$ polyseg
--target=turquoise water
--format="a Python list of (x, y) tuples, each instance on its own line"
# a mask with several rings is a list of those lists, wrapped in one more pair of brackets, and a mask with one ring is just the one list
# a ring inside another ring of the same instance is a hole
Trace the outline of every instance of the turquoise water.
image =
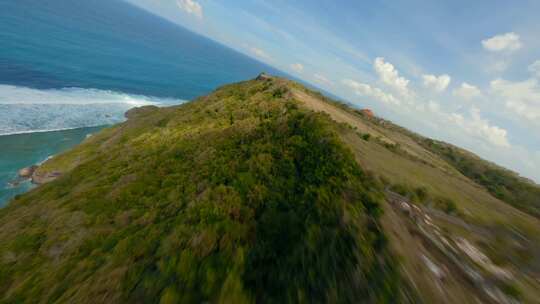
[[(149, 104), (165, 105), (176, 104), (210, 92), (220, 85), (251, 78), (263, 71), (279, 75), (283, 73), (221, 45), (124, 2), (116, 0), (18, 0), (14, 1), (0, 1), (0, 206), (15, 195), (29, 189), (29, 183), (11, 187), (6, 184), (14, 178), (19, 169), (42, 161), (49, 156), (69, 148), (83, 140), (87, 133), (97, 131), (87, 127), (121, 122), (125, 111), (134, 106)], [(56, 129), (78, 128), (74, 130), (32, 133)]]
[(24, 182), (15, 187), (9, 184), (17, 179), (17, 169), (42, 162), (51, 156), (59, 153), (81, 142), (88, 135), (98, 131), (103, 127), (93, 127), (67, 130), (13, 135), (0, 136), (0, 145), (2, 153), (0, 160), (0, 207), (10, 198), (15, 195), (29, 190), (32, 186), (30, 182)]

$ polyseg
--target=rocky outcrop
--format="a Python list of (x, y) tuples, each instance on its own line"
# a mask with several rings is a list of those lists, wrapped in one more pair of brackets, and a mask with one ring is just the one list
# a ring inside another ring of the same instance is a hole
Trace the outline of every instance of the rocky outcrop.
[(31, 178), (33, 184), (42, 184), (50, 182), (61, 176), (61, 172), (57, 171), (47, 172), (43, 173), (43, 172), (34, 171)]
[(13, 186), (17, 186), (22, 181), (30, 179), (32, 183), (37, 184), (42, 184), (50, 182), (62, 175), (60, 171), (44, 172), (39, 172), (40, 165), (33, 165), (20, 169), (18, 172), (18, 179), (14, 181), (10, 182)]
[(263, 72), (264, 73), (259, 74), (256, 78), (256, 80), (269, 80), (274, 78), (272, 76), (267, 74)]
[(28, 167), (23, 168), (18, 171), (18, 175), (19, 177), (24, 179), (31, 178), (33, 174), (38, 167), (37, 165), (33, 165)]

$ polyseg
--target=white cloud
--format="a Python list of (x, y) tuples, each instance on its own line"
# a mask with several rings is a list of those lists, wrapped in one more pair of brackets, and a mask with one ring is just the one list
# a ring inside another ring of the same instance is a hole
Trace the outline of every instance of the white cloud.
[(462, 122), (460, 126), (467, 132), (478, 137), (482, 139), (485, 138), (491, 143), (497, 146), (504, 147), (509, 147), (510, 145), (507, 138), (507, 131), (504, 129), (497, 126), (491, 125), (488, 120), (484, 119), (481, 117), (479, 109), (473, 107), (470, 112), (471, 118), (470, 120)]
[(176, 2), (178, 6), (179, 7), (186, 12), (195, 16), (198, 18), (202, 19), (203, 17), (203, 9), (201, 5), (197, 2), (194, 0), (177, 0), (177, 2)]
[(493, 72), (502, 72), (506, 70), (510, 64), (510, 62), (506, 60), (500, 60), (490, 64), (487, 68), (487, 70)]
[(486, 119), (481, 116), (479, 109), (475, 107), (471, 108), (468, 116), (458, 113), (448, 113), (442, 110), (438, 104), (432, 101), (430, 101), (427, 108), (440, 120), (445, 120), (455, 125), (464, 133), (481, 141), (486, 141), (492, 145), (500, 147), (510, 147), (510, 146), (507, 136), (508, 132), (503, 128), (493, 125)]
[(482, 44), (485, 49), (489, 51), (495, 52), (506, 51), (514, 51), (518, 50), (522, 48), (522, 44), (520, 40), (520, 36), (513, 32), (504, 34), (498, 35), (488, 39), (482, 40)]
[(369, 84), (360, 83), (350, 79), (343, 79), (343, 84), (352, 89), (356, 94), (360, 96), (371, 97), (388, 104), (399, 105), (401, 102), (391, 94), (385, 92), (378, 88), (367, 85)]
[(404, 95), (409, 95), (408, 87), (409, 81), (403, 77), (399, 76), (399, 73), (392, 64), (384, 61), (384, 58), (380, 57), (377, 57), (374, 62), (373, 66), (379, 77), (382, 82), (398, 91), (400, 93)]
[(299, 63), (295, 63), (290, 65), (290, 68), (296, 72), (299, 73), (303, 72), (304, 68), (305, 67), (301, 64)]
[[(452, 125), (450, 133), (454, 133), (456, 138), (471, 138), (478, 142), (482, 142), (492, 146), (508, 148), (510, 145), (508, 138), (508, 131), (505, 129), (493, 124), (482, 116), (478, 108), (472, 107), (468, 113), (463, 114), (448, 111), (442, 108), (440, 104), (432, 100), (423, 103), (420, 98), (401, 100), (386, 92), (376, 87), (349, 79), (345, 79), (341, 82), (346, 86), (352, 89), (356, 95), (370, 97), (392, 106), (399, 106), (399, 112), (414, 115), (415, 119), (419, 119), (418, 115), (421, 115), (425, 125), (426, 124), (434, 123), (434, 125), (445, 123)], [(476, 87), (467, 83), (463, 83), (459, 89), (455, 91), (456, 95), (466, 99), (481, 96), (480, 90)], [(424, 75), (429, 85), (434, 87), (438, 83), (434, 78), (438, 80), (441, 76), (437, 77), (428, 77), (431, 75)], [(437, 88), (448, 87), (446, 80), (442, 77), (442, 84)]]
[(540, 125), (540, 86), (535, 78), (519, 82), (514, 82), (501, 79), (496, 79), (491, 82), (491, 88), (494, 94), (503, 100), (506, 108), (522, 117)]
[(423, 80), (423, 83), (425, 87), (430, 88), (438, 92), (442, 92), (446, 90), (451, 81), (451, 77), (449, 75), (445, 74), (438, 76), (426, 74), (422, 76)]
[(460, 88), (456, 89), (453, 91), (453, 95), (461, 98), (467, 100), (469, 100), (473, 98), (481, 96), (481, 91), (476, 86), (463, 82), (460, 87)]
[(262, 59), (269, 60), (272, 58), (263, 50), (259, 48), (255, 47), (250, 47), (249, 50), (256, 56)]
[(433, 112), (439, 112), (440, 110), (440, 105), (437, 103), (433, 101), (429, 101), (428, 104), (428, 109)]
[(528, 69), (533, 75), (539, 79), (540, 79), (540, 60), (537, 60), (528, 67)]
[(325, 76), (318, 73), (317, 73), (313, 75), (314, 80), (319, 83), (325, 85), (333, 85), (333, 82), (331, 81), (326, 77)]

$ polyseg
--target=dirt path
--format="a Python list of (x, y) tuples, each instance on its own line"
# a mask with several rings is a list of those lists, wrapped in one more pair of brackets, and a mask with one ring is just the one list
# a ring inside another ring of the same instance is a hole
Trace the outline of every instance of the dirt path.
[(345, 111), (323, 101), (306, 93), (299, 90), (293, 90), (293, 96), (297, 99), (303, 102), (308, 108), (317, 112), (324, 112), (328, 114), (336, 121), (342, 123), (347, 123), (352, 126), (357, 128), (360, 132), (364, 133), (368, 133), (374, 136), (378, 136), (392, 144), (395, 143), (387, 138), (384, 134), (373, 128), (364, 123), (353, 115)]

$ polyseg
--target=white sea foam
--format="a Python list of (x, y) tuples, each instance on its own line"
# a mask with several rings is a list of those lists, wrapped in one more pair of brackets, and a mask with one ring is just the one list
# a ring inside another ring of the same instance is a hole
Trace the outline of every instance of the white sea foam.
[(184, 102), (183, 100), (168, 98), (163, 98), (131, 94), (107, 90), (76, 88), (69, 88), (41, 90), (31, 88), (0, 84), (0, 104), (75, 104), (79, 105), (86, 104), (103, 104), (118, 103), (127, 104), (135, 106), (149, 105), (153, 104), (160, 105), (178, 104)]
[(34, 130), (18, 131), (8, 132), (2, 133), (2, 132), (0, 128), (0, 136), (13, 135), (23, 134), (36, 133), (50, 132), (61, 131), (72, 130), (81, 128), (92, 127), (96, 127), (103, 126), (103, 124), (99, 124), (101, 125), (90, 126), (76, 127), (67, 128), (49, 129)]
[(8, 85), (0, 85), (0, 135), (39, 132), (70, 129), (103, 125), (117, 123), (123, 121), (125, 111), (137, 106), (150, 105), (164, 106), (183, 103), (184, 100), (128, 94), (120, 92), (94, 89), (70, 88), (42, 90)]

